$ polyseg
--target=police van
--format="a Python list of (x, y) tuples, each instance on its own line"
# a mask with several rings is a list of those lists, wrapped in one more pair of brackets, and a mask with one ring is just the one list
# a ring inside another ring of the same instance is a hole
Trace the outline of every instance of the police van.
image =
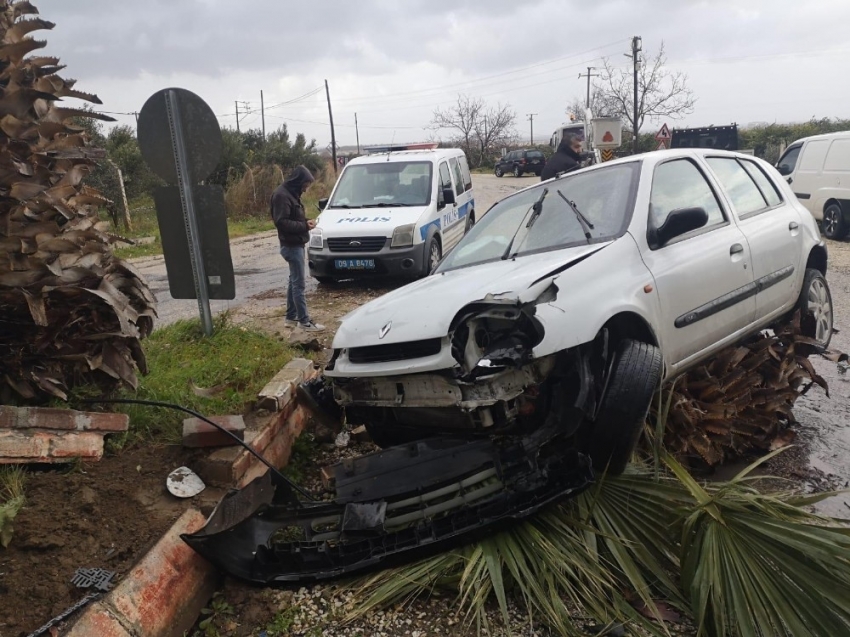
[(310, 274), (320, 282), (328, 283), (341, 279), (364, 275), (415, 278), (427, 275), (475, 222), (475, 209), (471, 175), (465, 154), (460, 149), (431, 149), (381, 153), (359, 157), (348, 162), (328, 199), (318, 202), (322, 211), (310, 235), (308, 258)]

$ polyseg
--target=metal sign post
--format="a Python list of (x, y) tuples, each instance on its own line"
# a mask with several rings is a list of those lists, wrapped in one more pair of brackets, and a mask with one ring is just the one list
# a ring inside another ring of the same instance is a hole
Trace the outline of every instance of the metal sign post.
[(201, 251), (200, 236), (193, 195), (188, 163), (188, 159), (180, 114), (180, 107), (175, 89), (167, 89), (165, 93), (166, 107), (171, 135), (183, 214), (190, 250), (190, 258), (201, 320), (204, 331), (207, 336), (213, 335), (213, 328), (208, 283)]

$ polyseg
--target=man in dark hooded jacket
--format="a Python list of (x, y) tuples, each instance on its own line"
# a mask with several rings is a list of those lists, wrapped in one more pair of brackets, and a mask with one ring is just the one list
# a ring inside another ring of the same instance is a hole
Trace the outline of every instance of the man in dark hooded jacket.
[(317, 324), (309, 317), (305, 294), (306, 265), (305, 260), (305, 245), (309, 240), (309, 231), (315, 227), (315, 221), (307, 219), (301, 197), (314, 182), (314, 178), (306, 167), (299, 165), (290, 174), (281, 186), (274, 191), (270, 202), (272, 218), (277, 229), (280, 245), (280, 253), (289, 266), (289, 278), (285, 324), (293, 327), (297, 326), (306, 331), (315, 332), (325, 330), (324, 326)]
[(575, 135), (566, 135), (561, 141), (555, 153), (548, 160), (541, 174), (541, 182), (550, 179), (561, 173), (568, 172), (579, 168), (581, 159), (582, 147), (582, 143), (579, 137)]

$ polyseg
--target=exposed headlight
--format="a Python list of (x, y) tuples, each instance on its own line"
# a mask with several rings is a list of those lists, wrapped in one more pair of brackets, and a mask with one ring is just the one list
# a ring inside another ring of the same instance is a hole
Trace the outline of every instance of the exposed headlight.
[(313, 228), (310, 232), (309, 248), (322, 249), (323, 247), (323, 233), (322, 229), (318, 228)]
[(392, 248), (412, 246), (413, 243), (415, 224), (409, 224), (407, 225), (399, 226), (394, 229), (392, 237), (391, 246)]

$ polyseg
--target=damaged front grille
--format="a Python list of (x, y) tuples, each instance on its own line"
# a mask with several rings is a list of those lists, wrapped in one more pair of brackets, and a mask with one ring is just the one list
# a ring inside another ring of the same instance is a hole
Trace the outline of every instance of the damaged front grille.
[(343, 461), (331, 468), (335, 491), (332, 502), (298, 502), (291, 488), (269, 473), (223, 499), (200, 532), (181, 536), (190, 546), (228, 574), (253, 583), (262, 584), (324, 580), (422, 557), (489, 534), (506, 524), (527, 517), (556, 500), (579, 493), (593, 482), (589, 459), (568, 446), (552, 429), (542, 428), (523, 438), (471, 441), (432, 439), (389, 448), (377, 453)]
[(392, 344), (349, 348), (349, 358), (352, 363), (361, 364), (387, 362), (421, 358), (438, 354), (441, 350), (442, 342), (440, 338), (429, 339)]

